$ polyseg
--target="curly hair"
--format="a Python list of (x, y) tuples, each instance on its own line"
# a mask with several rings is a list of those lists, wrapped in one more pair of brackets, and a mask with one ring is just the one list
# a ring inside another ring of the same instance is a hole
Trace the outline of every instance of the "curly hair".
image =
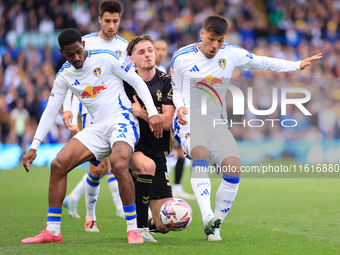
[(78, 42), (81, 43), (82, 41), (81, 35), (79, 31), (77, 29), (71, 28), (69, 28), (64, 30), (59, 34), (58, 38), (58, 42), (61, 49), (64, 49), (64, 46), (66, 46), (76, 43), (74, 42)]

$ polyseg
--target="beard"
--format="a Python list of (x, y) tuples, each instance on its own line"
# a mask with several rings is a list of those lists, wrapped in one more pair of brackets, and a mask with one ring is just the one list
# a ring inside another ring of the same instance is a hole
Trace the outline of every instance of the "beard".
[(106, 32), (102, 31), (104, 35), (108, 38), (113, 38), (116, 34), (117, 33), (113, 33), (112, 35), (110, 35)]
[(153, 65), (144, 66), (146, 67), (140, 68), (140, 69), (148, 71), (151, 70), (155, 67), (155, 64), (151, 64)]

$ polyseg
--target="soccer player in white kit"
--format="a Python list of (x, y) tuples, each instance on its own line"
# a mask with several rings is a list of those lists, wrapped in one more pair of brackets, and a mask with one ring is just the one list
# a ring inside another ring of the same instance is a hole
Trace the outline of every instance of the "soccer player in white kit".
[[(107, 173), (109, 187), (116, 209), (116, 216), (123, 218), (125, 217), (122, 204), (119, 193), (118, 187), (118, 183), (115, 177), (111, 172), (111, 167), (109, 158), (105, 158), (97, 167), (97, 162), (90, 163), (90, 171), (83, 176), (81, 180), (68, 196), (65, 197), (63, 204), (67, 209), (70, 216), (74, 218), (80, 218), (77, 211), (78, 206), (77, 204), (81, 196), (85, 194), (86, 214), (84, 227), (85, 231), (94, 232), (99, 232), (96, 222), (96, 216), (95, 212), (96, 204), (100, 188), (100, 181), (95, 183), (91, 182), (92, 177), (99, 178)], [(85, 41), (85, 46), (87, 50), (98, 49), (105, 49), (114, 51), (123, 61), (128, 62), (128, 58), (126, 54), (126, 48), (129, 42), (117, 34), (121, 16), (122, 9), (120, 4), (116, 1), (108, 0), (100, 3), (99, 8), (99, 22), (101, 26), (101, 31), (86, 35), (81, 38)], [(63, 119), (65, 124), (69, 129), (70, 135), (75, 135), (79, 130), (77, 120), (78, 112), (82, 117), (82, 128), (88, 127), (92, 123), (92, 119), (85, 108), (75, 96), (71, 102), (72, 93), (70, 89), (64, 102), (64, 112)], [(72, 120), (69, 125), (68, 119)]]
[[(80, 32), (75, 29), (66, 29), (60, 33), (58, 40), (60, 47), (60, 51), (68, 61), (62, 67), (57, 73), (47, 106), (41, 118), (30, 149), (23, 157), (23, 165), (28, 173), (29, 167), (36, 156), (36, 151), (52, 125), (69, 89), (87, 109), (93, 120), (93, 124), (80, 132), (65, 145), (51, 164), (51, 173), (49, 187), (49, 206), (47, 220), (47, 228), (38, 235), (21, 240), (25, 243), (63, 242), (60, 227), (62, 211), (62, 203), (66, 193), (67, 173), (77, 166), (87, 161), (102, 160), (110, 155), (112, 170), (118, 181), (125, 214), (130, 216), (126, 218), (127, 224), (127, 238), (129, 243), (143, 243), (142, 239), (137, 229), (136, 218), (135, 192), (132, 178), (128, 170), (129, 163), (136, 143), (139, 136), (139, 128), (137, 119), (132, 115), (131, 104), (125, 93), (122, 78), (132, 85), (146, 106), (148, 113), (150, 127), (156, 137), (162, 137), (163, 125), (146, 84), (135, 72), (131, 65), (122, 61), (116, 53), (108, 50), (84, 50), (85, 43), (81, 38)], [(92, 182), (97, 182), (99, 178), (94, 178)]]
[[(200, 209), (204, 226), (204, 230), (207, 236), (207, 240), (212, 241), (222, 240), (220, 236), (220, 225), (227, 215), (234, 201), (239, 187), (241, 162), (236, 142), (227, 125), (220, 125), (213, 127), (213, 119), (221, 119), (225, 110), (225, 94), (227, 89), (221, 94), (213, 112), (209, 109), (209, 117), (201, 118), (201, 98), (190, 99), (198, 90), (205, 90), (212, 94), (214, 90), (214, 84), (221, 83), (223, 78), (230, 78), (235, 67), (246, 69), (250, 68), (261, 70), (281, 72), (289, 72), (301, 70), (310, 65), (312, 61), (321, 59), (321, 53), (301, 61), (295, 62), (272, 58), (257, 56), (237, 46), (228, 45), (224, 40), (228, 30), (228, 23), (223, 17), (216, 15), (207, 17), (200, 34), (202, 40), (182, 48), (173, 55), (171, 66), (171, 71), (173, 87), (173, 99), (177, 112), (177, 116), (174, 122), (175, 137), (180, 143), (186, 153), (193, 161), (192, 166), (191, 185)], [(223, 171), (223, 178), (216, 194), (215, 201), (215, 212), (212, 211), (210, 202), (211, 184), (208, 170), (210, 163), (219, 165), (222, 170), (234, 169), (234, 171)], [(195, 130), (190, 130), (190, 124)], [(192, 137), (193, 132), (198, 136)]]

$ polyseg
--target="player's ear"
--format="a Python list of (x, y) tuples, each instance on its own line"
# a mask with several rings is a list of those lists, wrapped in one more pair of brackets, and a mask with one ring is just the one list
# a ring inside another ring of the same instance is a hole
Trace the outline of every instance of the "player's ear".
[(64, 53), (62, 49), (60, 47), (59, 49), (60, 52), (64, 57)]
[(82, 45), (85, 50), (85, 41), (83, 39), (82, 44)]
[(200, 37), (203, 38), (204, 30), (202, 28), (200, 32)]
[(133, 63), (135, 64), (136, 62), (132, 56), (129, 56), (129, 60)]

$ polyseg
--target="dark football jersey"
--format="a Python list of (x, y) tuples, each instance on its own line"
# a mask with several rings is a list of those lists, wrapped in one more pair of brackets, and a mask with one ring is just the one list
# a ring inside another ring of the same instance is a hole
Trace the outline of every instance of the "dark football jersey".
[[(163, 137), (158, 139), (154, 135), (151, 131), (148, 123), (142, 119), (138, 117), (140, 129), (140, 138), (135, 148), (136, 151), (141, 151), (145, 155), (151, 158), (163, 158), (170, 153), (170, 131), (163, 130)], [(173, 105), (172, 98), (172, 91), (171, 80), (170, 76), (156, 69), (156, 74), (150, 81), (146, 82), (149, 89), (155, 105), (160, 115), (162, 112), (162, 105)], [(146, 109), (143, 103), (137, 95), (136, 91), (129, 84), (124, 81), (124, 85), (125, 91), (128, 97), (132, 103), (134, 103), (133, 96), (136, 95), (140, 104), (143, 109)]]

